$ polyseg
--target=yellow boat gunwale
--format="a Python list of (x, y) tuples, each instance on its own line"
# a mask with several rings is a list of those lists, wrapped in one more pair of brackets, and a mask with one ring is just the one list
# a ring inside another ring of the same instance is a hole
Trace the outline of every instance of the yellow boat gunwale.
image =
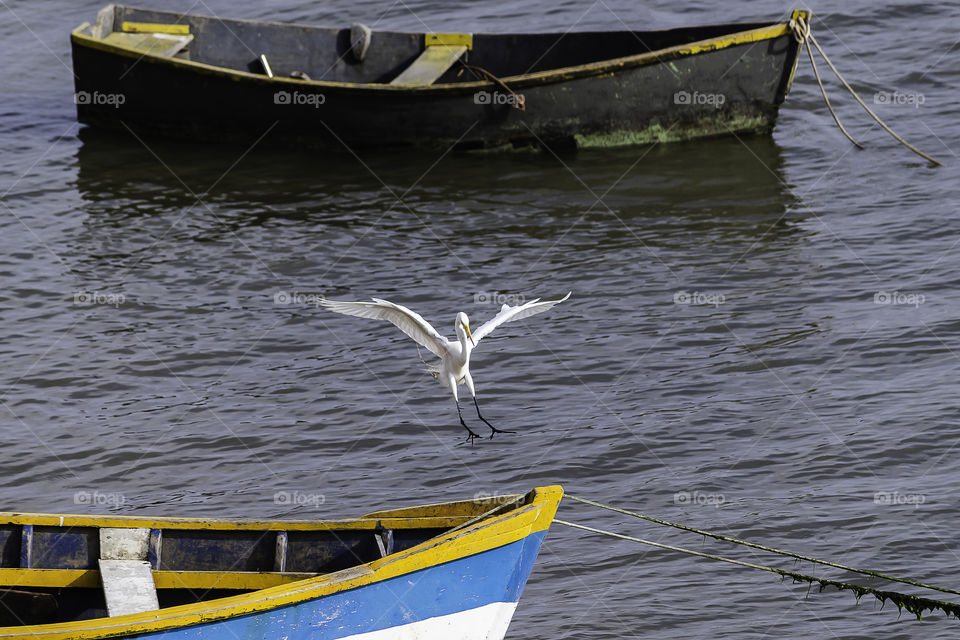
[[(165, 631), (269, 610), (364, 586), (493, 549), (522, 539), (533, 533), (548, 530), (563, 494), (562, 487), (555, 485), (533, 489), (533, 499), (527, 504), (433, 538), (407, 550), (349, 569), (225, 598), (167, 608), (152, 612), (84, 621), (13, 627), (0, 627), (0, 638), (30, 638), (34, 640), (80, 640)], [(124, 518), (106, 517), (100, 520), (114, 524)], [(424, 507), (444, 507), (443, 503)], [(172, 523), (186, 520), (171, 518)], [(169, 522), (162, 518), (154, 522)]]
[[(156, 589), (194, 589), (201, 590), (224, 589), (257, 590), (315, 577), (318, 573), (282, 572), (179, 571), (153, 570), (153, 576)], [(99, 569), (40, 569), (0, 568), (0, 587), (21, 588), (101, 588), (101, 578)]]
[[(454, 95), (473, 92), (491, 85), (489, 81), (481, 81), (424, 85), (395, 85), (380, 83), (356, 83), (300, 79), (277, 76), (271, 77), (190, 60), (157, 55), (110, 43), (80, 32), (90, 26), (85, 23), (71, 31), (71, 41), (77, 45), (137, 59), (148, 59), (152, 62), (188, 68), (198, 72), (229, 77), (236, 81), (251, 81), (279, 87), (309, 87), (361, 92), (444, 93)], [(631, 68), (665, 62), (679, 58), (720, 50), (731, 46), (774, 39), (791, 33), (790, 23), (783, 22), (654, 51), (580, 65), (500, 78), (514, 89), (566, 81), (584, 77), (604, 75)], [(794, 10), (791, 19), (802, 16), (809, 20), (810, 11)]]
[(135, 528), (169, 529), (231, 530), (286, 531), (359, 530), (425, 528), (443, 528), (457, 526), (486, 511), (491, 507), (522, 495), (498, 496), (482, 499), (429, 504), (412, 507), (376, 511), (356, 518), (338, 519), (318, 521), (310, 520), (265, 520), (189, 517), (152, 517), (146, 518), (122, 515), (96, 515), (68, 514), (60, 515), (24, 512), (0, 512), (0, 524), (69, 527), (100, 527), (105, 526)]

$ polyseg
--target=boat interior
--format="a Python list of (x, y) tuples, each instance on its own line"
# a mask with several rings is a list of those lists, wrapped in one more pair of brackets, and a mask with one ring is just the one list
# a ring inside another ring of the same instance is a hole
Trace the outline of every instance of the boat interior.
[(78, 27), (78, 33), (132, 49), (194, 61), (226, 69), (293, 79), (362, 84), (428, 85), (467, 82), (485, 79), (487, 74), (503, 78), (572, 67), (674, 47), (768, 25), (764, 24), (717, 25), (656, 31), (621, 31), (511, 34), (432, 34), (373, 31), (362, 25), (346, 25), (339, 29), (289, 24), (235, 20), (111, 5), (101, 10), (94, 24)]
[(88, 620), (206, 601), (294, 582), (363, 565), (409, 549), (439, 536), (521, 507), (533, 500), (533, 492), (525, 495), (502, 496), (376, 512), (351, 520), (266, 522), (162, 518), (152, 519), (112, 516), (71, 516), (0, 513), (0, 627)]

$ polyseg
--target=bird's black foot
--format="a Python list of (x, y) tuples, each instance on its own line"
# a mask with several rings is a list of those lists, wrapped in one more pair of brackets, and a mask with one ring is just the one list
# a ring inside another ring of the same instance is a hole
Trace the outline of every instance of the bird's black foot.
[(464, 424), (464, 426), (468, 432), (468, 435), (466, 439), (471, 445), (473, 444), (475, 439), (480, 437), (480, 436)]
[(460, 418), (461, 425), (466, 429), (468, 433), (467, 440), (472, 445), (475, 439), (481, 437), (476, 433), (466, 424), (461, 415)]
[(513, 434), (517, 432), (510, 430), (505, 430), (499, 429), (484, 421), (491, 430), (491, 434), (490, 439), (492, 439), (496, 433), (504, 433)]
[[(474, 395), (474, 401), (477, 412), (478, 418), (491, 429), (491, 434), (490, 439), (492, 439), (496, 433), (515, 433), (514, 431), (502, 430), (495, 427), (488, 421), (484, 418), (480, 412), (476, 397)], [(462, 422), (462, 415), (461, 420)]]

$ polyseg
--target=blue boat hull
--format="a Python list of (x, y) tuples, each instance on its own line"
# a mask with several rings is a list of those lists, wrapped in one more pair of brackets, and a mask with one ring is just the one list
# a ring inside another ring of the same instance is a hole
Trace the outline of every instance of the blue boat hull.
[(172, 640), (218, 640), (226, 638), (241, 640), (284, 638), (288, 640), (331, 640), (347, 638), (368, 640), (393, 638), (502, 639), (531, 571), (546, 532), (540, 530), (517, 541), (494, 549), (397, 577), (266, 612), (168, 631), (137, 636), (141, 638)]

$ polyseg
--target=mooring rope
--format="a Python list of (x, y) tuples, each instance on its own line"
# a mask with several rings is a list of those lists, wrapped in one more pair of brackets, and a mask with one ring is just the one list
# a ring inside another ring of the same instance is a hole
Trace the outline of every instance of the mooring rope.
[(861, 149), (865, 148), (846, 130), (834, 110), (827, 94), (812, 52), (812, 47), (806, 42), (811, 36), (810, 26), (801, 16), (792, 24), (794, 37), (802, 48), (806, 49), (815, 77), (826, 105), (831, 115), (838, 126), (845, 136), (856, 146)]
[(715, 533), (660, 519), (571, 495), (566, 493), (564, 497), (596, 507), (648, 521), (657, 524), (672, 527), (730, 543), (751, 547), (759, 550), (817, 564), (823, 565), (886, 580), (956, 595), (960, 595), (960, 590), (945, 588), (887, 574), (872, 570), (860, 569), (829, 561), (819, 559)]
[(801, 47), (805, 44), (817, 81), (826, 104), (831, 114), (845, 136), (859, 148), (864, 148), (846, 130), (835, 113), (825, 91), (812, 54), (811, 44), (816, 47), (821, 56), (843, 85), (875, 121), (895, 139), (907, 148), (937, 166), (943, 166), (942, 163), (912, 145), (891, 129), (861, 98), (845, 79), (826, 54), (811, 31), (810, 26), (802, 16), (798, 16), (796, 19), (792, 19), (789, 24), (793, 32), (795, 39), (799, 42)]
[(463, 68), (458, 74), (462, 73), (463, 69), (469, 70), (475, 77), (479, 77), (495, 84), (510, 94), (513, 98), (510, 104), (511, 107), (520, 111), (526, 111), (525, 97), (516, 93), (513, 89), (497, 76), (482, 67), (468, 64), (464, 62), (459, 62)]
[(733, 564), (753, 569), (765, 571), (792, 578), (796, 582), (819, 583), (821, 593), (828, 585), (841, 590), (853, 590), (858, 602), (863, 595), (872, 594), (884, 605), (888, 600), (894, 603), (901, 612), (904, 608), (921, 620), (924, 611), (943, 611), (947, 616), (952, 615), (960, 620), (960, 604), (890, 591), (807, 575), (764, 565), (756, 564), (647, 540), (570, 522), (554, 518), (554, 522), (570, 527), (668, 550)]

